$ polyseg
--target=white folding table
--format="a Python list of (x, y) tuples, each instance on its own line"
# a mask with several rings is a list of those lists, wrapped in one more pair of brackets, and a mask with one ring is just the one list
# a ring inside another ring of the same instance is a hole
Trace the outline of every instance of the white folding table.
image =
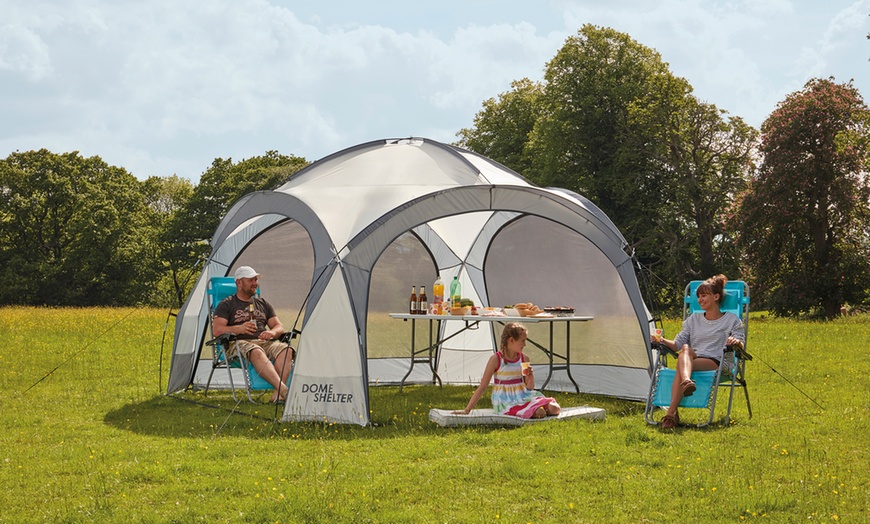
[[(510, 322), (531, 323), (547, 323), (549, 328), (549, 343), (545, 345), (531, 339), (526, 340), (541, 350), (548, 358), (548, 377), (539, 388), (544, 390), (555, 370), (565, 370), (577, 393), (580, 391), (579, 386), (572, 376), (570, 368), (571, 324), (575, 322), (587, 322), (594, 319), (590, 316), (561, 316), (537, 317), (470, 315), (463, 316), (397, 313), (390, 313), (389, 317), (411, 322), (411, 356), (409, 369), (400, 382), (400, 392), (405, 381), (412, 372), (415, 364), (427, 364), (432, 372), (432, 383), (441, 385), (441, 379), (437, 372), (441, 345), (448, 340), (468, 329), (475, 329), (483, 322), (505, 324)], [(429, 345), (418, 350), (416, 346), (416, 323), (418, 321), (428, 321), (429, 337)], [(555, 323), (564, 323), (566, 333), (564, 354), (556, 353), (554, 346), (554, 327)], [(441, 339), (441, 323), (445, 321), (460, 321), (466, 323), (463, 328)], [(560, 360), (559, 364), (554, 363), (555, 358)]]

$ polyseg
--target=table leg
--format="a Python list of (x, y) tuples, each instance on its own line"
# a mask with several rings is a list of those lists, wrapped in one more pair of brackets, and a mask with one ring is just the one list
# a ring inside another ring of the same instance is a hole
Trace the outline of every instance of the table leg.
[(571, 323), (569, 320), (566, 324), (566, 358), (565, 356), (566, 363), (565, 367), (566, 371), (568, 377), (574, 385), (576, 393), (580, 394), (579, 386), (573, 377), (571, 373), (570, 362), (570, 339), (571, 341), (570, 332)]
[[(433, 344), (432, 323), (432, 319), (429, 319), (429, 345), (425, 348), (418, 350), (416, 348), (416, 319), (411, 319), (412, 326), (411, 333), (412, 338), (411, 343), (411, 356), (409, 369), (400, 382), (399, 387), (401, 393), (405, 382), (412, 372), (416, 363), (424, 363), (428, 365), (432, 375), (432, 384), (436, 383), (443, 388), (443, 384), (437, 372), (437, 360), (438, 350), (442, 341), (435, 341)], [(438, 332), (440, 335), (440, 320), (438, 320)], [(419, 357), (420, 354), (426, 354), (426, 357)]]
[[(558, 370), (565, 370), (569, 379), (575, 387), (575, 391), (579, 394), (579, 386), (572, 376), (570, 368), (570, 327), (571, 321), (566, 321), (566, 346), (564, 355), (556, 354), (554, 347), (554, 323), (549, 323), (549, 347), (545, 352), (549, 358), (549, 368), (548, 377), (540, 388), (541, 390), (545, 389), (552, 377), (553, 371)], [(564, 364), (554, 365), (554, 356), (564, 360)]]
[(416, 320), (411, 318), (411, 360), (410, 364), (409, 369), (400, 382), (399, 391), (401, 392), (403, 388), (405, 380), (409, 377), (414, 367), (415, 362), (416, 346), (415, 336)]
[[(429, 335), (428, 358), (428, 364), (432, 373), (432, 384), (434, 385), (437, 383), (441, 387), (443, 387), (440, 377), (437, 372), (438, 357), (440, 346), (439, 344), (433, 342), (433, 320), (429, 318)], [(437, 333), (440, 334), (440, 320), (438, 320), (436, 325)]]
[(436, 332), (436, 340), (433, 345), (431, 334), (431, 319), (430, 322), (430, 365), (433, 375), (433, 384), (437, 381), (439, 387), (443, 387), (443, 384), (437, 370), (439, 369), (440, 357), (441, 343), (437, 340), (440, 336), (442, 324), (442, 320), (438, 319), (435, 326)]
[(555, 352), (553, 346), (553, 333), (554, 327), (552, 322), (550, 322), (548, 328), (549, 326), (549, 343), (548, 348), (545, 352), (548, 357), (548, 374), (547, 378), (544, 382), (540, 387), (541, 390), (544, 390), (551, 379), (554, 369), (554, 354)]

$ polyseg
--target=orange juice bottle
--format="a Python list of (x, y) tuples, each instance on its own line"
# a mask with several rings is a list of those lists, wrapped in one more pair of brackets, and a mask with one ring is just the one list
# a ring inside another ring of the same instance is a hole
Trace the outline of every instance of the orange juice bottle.
[(439, 309), (444, 299), (444, 284), (439, 275), (433, 285), (433, 302)]

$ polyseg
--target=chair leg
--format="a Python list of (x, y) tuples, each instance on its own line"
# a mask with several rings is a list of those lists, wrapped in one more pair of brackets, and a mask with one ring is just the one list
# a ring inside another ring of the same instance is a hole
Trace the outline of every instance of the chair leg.
[(213, 363), (213, 366), (210, 372), (210, 374), (204, 391), (204, 395), (207, 396), (208, 391), (210, 387), (210, 383), (213, 377), (216, 367)]
[(730, 413), (732, 409), (735, 385), (735, 379), (733, 376), (729, 388), (729, 397), (726, 414), (725, 421), (726, 419), (726, 424), (730, 424)]
[(744, 390), (747, 406), (749, 417), (751, 420), (752, 416), (752, 411), (749, 397), (748, 388), (746, 384), (745, 380), (741, 380), (741, 384)]
[(697, 427), (704, 427), (712, 423), (715, 415), (715, 410), (718, 393), (718, 387), (714, 384), (712, 391), (712, 398), (710, 401), (708, 410), (709, 414), (707, 420), (697, 425)]
[(235, 402), (236, 400), (237, 402), (235, 387), (232, 375), (232, 368), (229, 364), (229, 362), (227, 362), (226, 367), (228, 375), (228, 377), (231, 387), (232, 396)]
[(251, 362), (244, 357), (240, 357), (242, 372), (245, 385), (245, 391), (248, 399), (250, 403), (256, 403), (252, 397), (251, 392), (251, 381), (250, 377), (249, 366), (252, 366)]
[(658, 425), (659, 423), (654, 418), (654, 414), (656, 407), (654, 401), (656, 390), (659, 385), (659, 372), (661, 368), (661, 365), (657, 365), (653, 372), (646, 404), (644, 414), (645, 421), (650, 425)]

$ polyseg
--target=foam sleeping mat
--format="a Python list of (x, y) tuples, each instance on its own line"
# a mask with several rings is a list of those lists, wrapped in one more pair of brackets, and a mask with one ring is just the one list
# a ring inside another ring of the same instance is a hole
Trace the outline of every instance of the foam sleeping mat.
[(443, 427), (483, 425), (510, 426), (520, 426), (528, 424), (544, 423), (549, 421), (576, 418), (582, 418), (594, 420), (605, 420), (605, 409), (583, 406), (562, 408), (560, 415), (553, 417), (547, 417), (540, 419), (525, 419), (518, 417), (494, 413), (493, 409), (474, 409), (468, 415), (460, 414), (453, 414), (453, 410), (431, 409), (429, 413), (429, 420)]

